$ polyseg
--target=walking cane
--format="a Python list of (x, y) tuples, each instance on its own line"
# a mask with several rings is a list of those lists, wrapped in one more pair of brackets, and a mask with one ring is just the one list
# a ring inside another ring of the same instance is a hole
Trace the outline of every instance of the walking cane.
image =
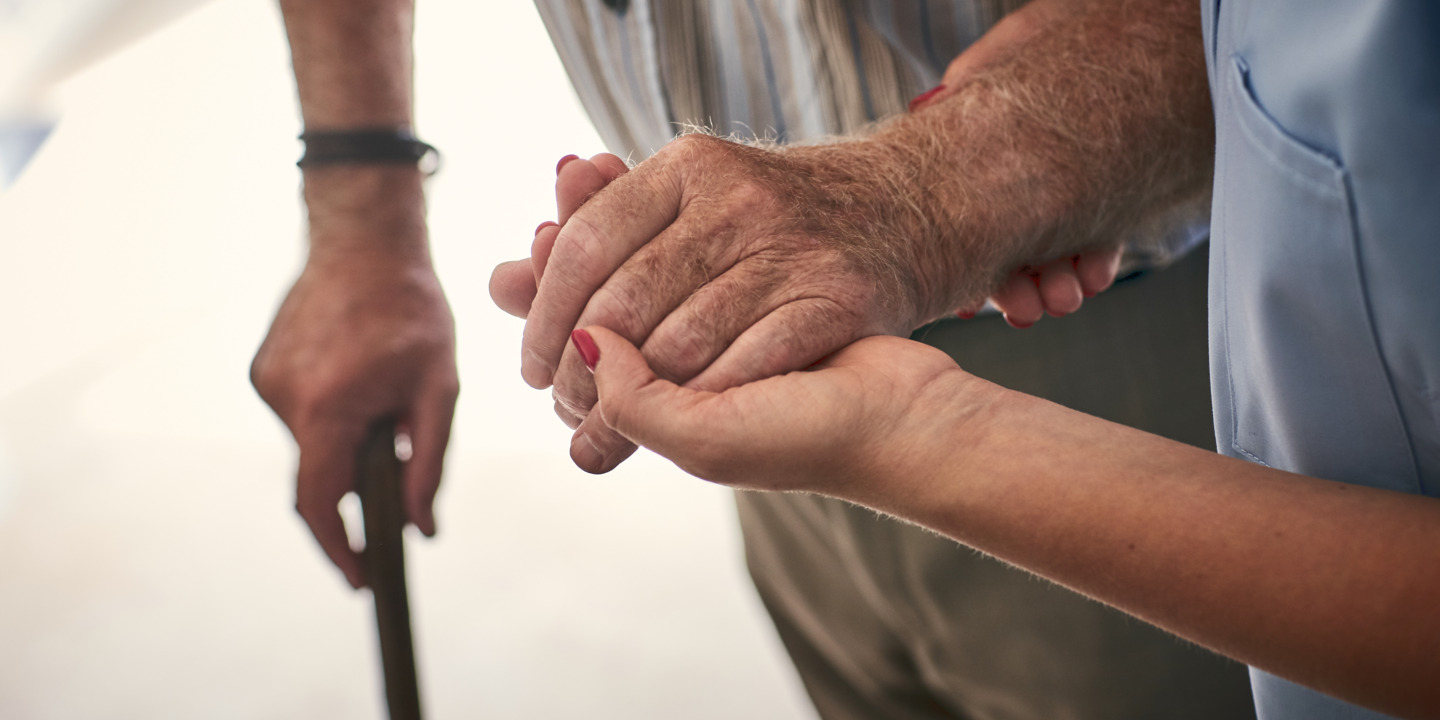
[(402, 465), (395, 452), (395, 430), (393, 422), (385, 421), (373, 427), (361, 448), (358, 460), (356, 490), (361, 501), (365, 538), (363, 561), (366, 579), (374, 599), (387, 702), (390, 720), (421, 720), (421, 715), (405, 575), (402, 531), (405, 523), (401, 494)]

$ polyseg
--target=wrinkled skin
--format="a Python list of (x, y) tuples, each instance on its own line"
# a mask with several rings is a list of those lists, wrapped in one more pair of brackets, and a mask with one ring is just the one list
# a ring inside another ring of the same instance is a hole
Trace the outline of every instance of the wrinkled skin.
[(311, 259), (285, 300), (252, 365), (252, 381), (258, 392), (290, 429), (300, 449), (296, 507), (326, 553), (355, 588), (365, 584), (359, 557), (350, 547), (337, 504), (353, 487), (357, 450), (371, 424), (389, 417), (412, 439), (412, 455), (405, 468), (402, 488), (407, 518), (428, 536), (436, 532), (433, 509), (459, 385), (455, 366), (453, 321), (439, 284), (428, 264), (387, 255), (350, 252), (338, 263), (312, 252)]
[[(714, 352), (698, 352), (688, 360), (671, 361), (664, 344), (694, 333), (718, 327), (706, 317), (719, 317), (733, 310), (732, 296), (754, 288), (796, 282), (785, 274), (815, 259), (813, 254), (802, 253), (790, 263), (767, 263), (768, 277), (729, 272), (744, 278), (740, 288), (698, 310), (681, 305), (682, 314), (665, 317), (659, 326), (670, 331), (668, 336), (655, 329), (642, 346), (648, 357), (660, 358), (668, 370), (666, 377), (695, 387), (718, 390), (808, 365), (818, 358), (785, 356), (786, 337), (800, 332), (810, 318), (804, 312), (772, 313), (776, 332), (759, 336), (762, 342), (778, 349), (758, 366), (744, 364), (754, 359), (741, 356), (738, 365), (707, 371), (702, 363), (717, 358)], [(557, 171), (557, 216), (562, 224), (546, 223), (537, 230), (530, 259), (500, 265), (492, 276), (491, 293), (498, 306), (519, 317), (528, 317), (563, 227), (588, 199), (628, 171), (624, 163), (614, 155), (600, 154), (589, 160), (565, 158)], [(1118, 266), (1120, 248), (1107, 248), (1017, 271), (990, 300), (1016, 327), (1027, 327), (1046, 313), (1059, 316), (1077, 310), (1085, 298), (1108, 288)], [(634, 446), (595, 420), (588, 420), (594, 401), (588, 373), (555, 374), (556, 413), (577, 433), (572, 442), (572, 456), (581, 468), (598, 472), (610, 469), (634, 451)], [(606, 287), (615, 282), (620, 288), (608, 290), (609, 296), (624, 295), (643, 305), (649, 298), (653, 274), (627, 273), (623, 269), (607, 280)], [(813, 343), (821, 357), (831, 349), (825, 345), (841, 342), (834, 333), (854, 330), (842, 322), (829, 328), (821, 327), (828, 316), (813, 317), (812, 335), (830, 342)], [(832, 288), (819, 288), (847, 296), (846, 281), (864, 287), (866, 280), (837, 273), (829, 277)], [(841, 315), (838, 320), (865, 316), (865, 308), (854, 308), (853, 315)], [(959, 310), (962, 317), (978, 312), (979, 307)], [(579, 362), (572, 353), (564, 355), (567, 361)], [(652, 258), (649, 267), (665, 264)], [(643, 327), (631, 332), (643, 336)], [(909, 331), (893, 330), (890, 335)]]

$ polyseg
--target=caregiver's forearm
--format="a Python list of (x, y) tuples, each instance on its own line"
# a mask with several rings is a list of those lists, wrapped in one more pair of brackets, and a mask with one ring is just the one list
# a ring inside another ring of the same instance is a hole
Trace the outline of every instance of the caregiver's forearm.
[(1084, 415), (1039, 399), (995, 389), (997, 399), (978, 414), (920, 441), (929, 450), (893, 477), (912, 477), (912, 493), (886, 486), (883, 498), (855, 498), (935, 529), (962, 542), (1120, 608), (1224, 654), (1335, 695), (1401, 715), (1436, 717), (1440, 706), (1440, 500), (1308, 478), (1225, 457)]

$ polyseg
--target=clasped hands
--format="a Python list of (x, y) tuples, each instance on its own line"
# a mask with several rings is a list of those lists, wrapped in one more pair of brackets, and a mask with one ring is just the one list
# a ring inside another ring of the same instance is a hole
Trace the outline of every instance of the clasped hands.
[[(704, 478), (763, 484), (774, 470), (808, 458), (812, 470), (831, 466), (821, 445), (853, 459), (859, 447), (875, 447), (877, 428), (896, 429), (897, 410), (917, 401), (933, 377), (956, 366), (942, 352), (899, 338), (950, 310), (967, 317), (984, 299), (956, 293), (928, 244), (931, 221), (867, 176), (869, 169), (842, 145), (778, 150), (750, 147), (705, 136), (685, 136), (631, 171), (615, 155), (563, 159), (556, 175), (558, 221), (538, 228), (530, 258), (497, 266), (491, 281), (491, 296), (502, 309), (526, 319), (521, 374), (534, 388), (553, 386), (557, 414), (574, 430), (570, 456), (582, 470), (606, 473), (643, 443)], [(1119, 248), (1108, 248), (1013, 272), (989, 298), (1018, 327), (1078, 309), (1084, 297), (1108, 288), (1118, 266)], [(572, 330), (591, 327), (608, 329), (588, 333), (605, 357), (595, 377), (571, 341)]]

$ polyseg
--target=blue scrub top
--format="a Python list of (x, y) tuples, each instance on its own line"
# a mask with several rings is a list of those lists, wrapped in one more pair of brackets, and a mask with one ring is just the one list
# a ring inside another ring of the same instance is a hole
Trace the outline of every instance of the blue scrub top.
[[(1311, 476), (1410, 493), (1440, 494), (1440, 3), (1427, 0), (1202, 0), (1206, 48), (1218, 126), (1210, 286), (1211, 368), (1218, 448), (1227, 455)], [(1260, 720), (1320, 720), (1384, 717), (1258, 671), (1251, 672)]]

